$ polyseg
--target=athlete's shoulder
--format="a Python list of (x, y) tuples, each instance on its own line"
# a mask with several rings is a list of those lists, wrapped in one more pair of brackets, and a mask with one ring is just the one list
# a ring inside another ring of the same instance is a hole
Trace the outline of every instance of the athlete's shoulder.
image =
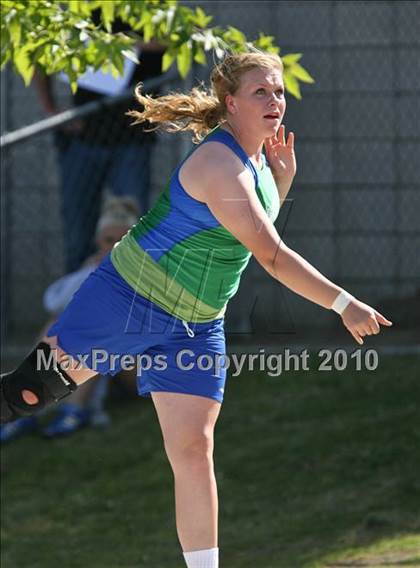
[(197, 173), (202, 180), (207, 179), (207, 180), (236, 177), (240, 174), (248, 171), (240, 157), (228, 146), (222, 142), (217, 140), (210, 140), (201, 144), (184, 163), (183, 168), (184, 173)]

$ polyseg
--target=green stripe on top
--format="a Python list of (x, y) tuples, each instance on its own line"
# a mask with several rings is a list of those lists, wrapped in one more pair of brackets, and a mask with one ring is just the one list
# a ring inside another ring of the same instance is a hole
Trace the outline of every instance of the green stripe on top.
[[(181, 164), (173, 174), (170, 181), (152, 209), (140, 219), (137, 225), (114, 248), (111, 254), (112, 262), (119, 273), (136, 292), (149, 299), (166, 311), (181, 319), (192, 322), (208, 322), (223, 316), (228, 302), (238, 290), (241, 276), (251, 257), (250, 251), (219, 223), (206, 204), (191, 197), (180, 184), (178, 175)], [(278, 191), (270, 169), (267, 164), (262, 170), (257, 171), (256, 192), (261, 203), (270, 218), (274, 223), (280, 208)], [(247, 156), (230, 134), (215, 130), (206, 140), (213, 139), (227, 145), (254, 174), (254, 169)]]
[(198, 299), (216, 309), (221, 309), (236, 292), (238, 288), (241, 274), (248, 264), (251, 254), (247, 249), (222, 226), (215, 228), (201, 231), (176, 244), (159, 259), (159, 263), (165, 272)]
[[(208, 322), (223, 317), (227, 305), (215, 307), (201, 301), (178, 282), (177, 278), (171, 278), (162, 266), (151, 258), (138, 244), (133, 235), (134, 229), (122, 239), (122, 241), (112, 250), (111, 259), (116, 269), (120, 274), (136, 292), (154, 302), (164, 310), (178, 318), (191, 322)], [(184, 271), (190, 268), (184, 265)]]

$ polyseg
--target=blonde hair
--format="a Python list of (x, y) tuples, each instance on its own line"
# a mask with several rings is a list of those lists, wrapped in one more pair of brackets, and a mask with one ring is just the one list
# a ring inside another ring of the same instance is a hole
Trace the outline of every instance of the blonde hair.
[(198, 143), (214, 128), (224, 121), (226, 116), (226, 108), (225, 99), (227, 94), (235, 94), (239, 87), (241, 76), (246, 72), (254, 68), (269, 69), (277, 69), (283, 72), (283, 65), (281, 59), (277, 54), (254, 52), (229, 55), (220, 63), (213, 68), (210, 78), (211, 86), (209, 91), (202, 87), (195, 87), (188, 94), (178, 93), (171, 93), (155, 98), (141, 93), (141, 83), (137, 86), (135, 91), (138, 102), (144, 107), (143, 111), (131, 111), (127, 114), (135, 118), (134, 125), (147, 121), (153, 125), (149, 130), (164, 130), (168, 132), (193, 131), (193, 143)]
[(96, 227), (96, 235), (98, 235), (105, 229), (111, 226), (114, 227), (126, 227), (128, 228), (137, 223), (140, 213), (139, 208), (135, 199), (128, 196), (121, 197), (113, 196), (106, 197), (106, 199), (102, 207), (102, 212)]

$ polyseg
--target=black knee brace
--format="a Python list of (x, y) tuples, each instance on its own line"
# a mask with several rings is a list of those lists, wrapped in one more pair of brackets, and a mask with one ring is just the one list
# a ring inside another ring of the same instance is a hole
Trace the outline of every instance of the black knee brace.
[[(77, 385), (60, 366), (55, 360), (51, 348), (47, 343), (41, 342), (28, 356), (16, 370), (1, 376), (0, 388), (1, 408), (1, 422), (9, 422), (23, 416), (28, 416), (43, 409), (44, 407), (69, 395), (76, 389)], [(22, 390), (27, 390), (35, 394), (38, 400), (37, 404), (27, 404), (22, 397)]]

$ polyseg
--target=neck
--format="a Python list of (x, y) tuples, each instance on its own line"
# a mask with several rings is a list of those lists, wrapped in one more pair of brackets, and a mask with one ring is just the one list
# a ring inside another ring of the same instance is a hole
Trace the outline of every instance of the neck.
[(221, 127), (233, 135), (233, 136), (240, 145), (251, 160), (260, 167), (261, 165), (261, 156), (263, 144), (263, 141), (254, 139), (256, 137), (252, 137), (237, 125), (234, 125), (230, 122), (226, 120)]

